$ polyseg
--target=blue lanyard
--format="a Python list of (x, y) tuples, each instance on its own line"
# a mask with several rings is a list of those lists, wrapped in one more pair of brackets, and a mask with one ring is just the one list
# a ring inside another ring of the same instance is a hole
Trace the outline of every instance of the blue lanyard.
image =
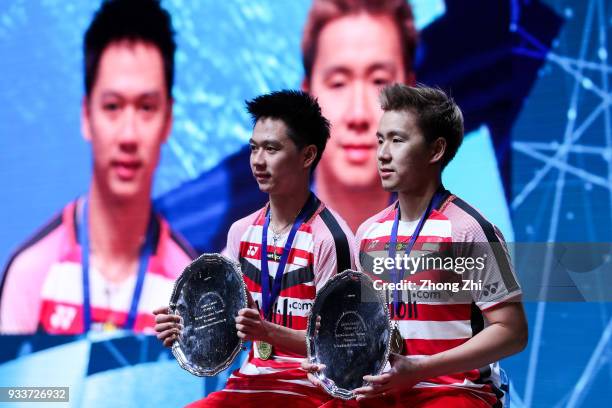
[[(441, 203), (446, 194), (446, 191), (443, 186), (440, 186), (431, 199), (425, 211), (419, 221), (405, 249), (405, 255), (410, 256), (411, 251), (427, 219), (433, 208), (437, 208)], [(398, 202), (389, 242), (388, 257), (394, 259), (397, 251), (397, 242), (400, 214), (399, 202)], [(399, 291), (397, 288), (399, 282), (403, 279), (404, 273), (402, 268), (398, 274), (397, 268), (394, 266), (392, 273), (395, 285), (395, 289), (393, 301), (394, 309), (396, 316), (399, 310)], [(395, 260), (393, 265), (396, 265)]]
[(271, 293), (270, 290), (267, 243), (267, 233), (271, 216), (270, 211), (267, 212), (262, 233), (261, 256), (261, 277), (262, 299), (262, 307), (264, 312), (264, 316), (267, 320), (271, 320), (272, 311), (271, 309), (279, 295), (281, 290), (282, 279), (295, 236), (299, 228), (305, 220), (308, 214), (312, 213), (313, 207), (318, 203), (314, 194), (310, 193), (308, 200), (296, 218), (291, 229), (283, 250), (276, 273)]
[[(88, 219), (88, 200), (84, 198), (82, 211), (80, 219), (80, 226), (78, 235), (79, 243), (81, 247), (83, 292), (83, 309), (84, 333), (89, 331), (91, 327), (91, 311), (90, 294), (89, 271), (89, 257), (90, 253)], [(138, 274), (130, 308), (124, 329), (128, 330), (133, 329), (137, 315), (138, 305), (142, 292), (145, 277), (150, 257), (153, 251), (153, 244), (154, 216), (151, 215), (146, 234), (145, 242), (140, 251), (139, 258)]]

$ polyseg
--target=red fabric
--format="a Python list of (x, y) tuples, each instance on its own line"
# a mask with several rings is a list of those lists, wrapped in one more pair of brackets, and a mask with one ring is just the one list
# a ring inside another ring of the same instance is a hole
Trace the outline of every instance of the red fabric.
[(186, 408), (247, 408), (251, 407), (262, 408), (312, 408), (321, 406), (329, 399), (323, 396), (324, 399), (318, 399), (311, 396), (309, 397), (268, 392), (256, 393), (244, 393), (219, 391), (210, 394), (205, 398), (197, 401), (186, 406)]
[(387, 408), (450, 408), (490, 408), (496, 401), (492, 399), (488, 401), (478, 395), (462, 389), (452, 388), (444, 389), (437, 388), (433, 389), (414, 389), (407, 393), (402, 395), (399, 399), (392, 397), (365, 399), (358, 402), (356, 400), (344, 401), (337, 399), (331, 400), (321, 406), (321, 408), (376, 408), (380, 407)]

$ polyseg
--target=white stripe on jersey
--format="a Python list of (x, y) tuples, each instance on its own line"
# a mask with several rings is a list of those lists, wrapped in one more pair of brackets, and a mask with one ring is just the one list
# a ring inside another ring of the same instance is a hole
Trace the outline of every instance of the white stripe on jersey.
[[(422, 237), (430, 236), (443, 237), (451, 237), (451, 222), (447, 220), (442, 220), (428, 219), (425, 223), (419, 235)], [(370, 240), (383, 238), (388, 238), (393, 224), (393, 220), (388, 220), (381, 223), (373, 223), (369, 230), (362, 236)], [(411, 222), (400, 222), (398, 228), (398, 235), (403, 236), (410, 236), (416, 228), (418, 221)]]
[(296, 255), (293, 259), (293, 263), (296, 265), (304, 267), (308, 266), (308, 259)]
[(278, 381), (286, 383), (289, 383), (304, 386), (309, 387), (316, 388), (316, 386), (312, 384), (309, 380), (293, 380), (279, 379)]
[(487, 384), (476, 384), (466, 379), (462, 382), (453, 383), (449, 384), (442, 384), (427, 382), (421, 382), (415, 385), (413, 388), (426, 388), (447, 387), (466, 388), (470, 388), (476, 390), (474, 391), (479, 391), (483, 388), (487, 386)]
[(43, 285), (42, 294), (42, 298), (54, 301), (72, 304), (83, 304), (82, 273), (81, 264), (72, 262), (63, 262), (61, 263), (54, 263), (51, 267)]
[[(174, 280), (154, 273), (147, 273), (143, 284), (142, 295), (139, 301), (138, 310), (148, 313), (157, 308), (161, 304), (169, 304), (174, 286)], [(130, 297), (130, 302), (131, 302), (133, 294), (133, 285)]]
[[(248, 362), (247, 362), (240, 368), (239, 372), (244, 375), (272, 374), (280, 372), (284, 372), (287, 371), (287, 368), (260, 367), (254, 365)], [(230, 378), (239, 378), (232, 375)]]
[(471, 321), (454, 320), (456, 321), (429, 321), (407, 320), (399, 320), (399, 329), (403, 338), (408, 339), (441, 340), (452, 340), (472, 337)]

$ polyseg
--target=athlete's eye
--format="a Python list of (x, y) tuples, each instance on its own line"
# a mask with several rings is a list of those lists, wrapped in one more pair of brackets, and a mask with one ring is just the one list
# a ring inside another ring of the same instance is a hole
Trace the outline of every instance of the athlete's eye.
[(328, 88), (335, 89), (339, 89), (344, 87), (347, 85), (348, 79), (347, 75), (343, 73), (339, 73), (337, 72), (328, 77), (325, 81), (325, 83)]
[(338, 89), (343, 87), (345, 84), (345, 82), (343, 81), (334, 81), (329, 83), (330, 88), (334, 89)]
[(107, 102), (103, 104), (103, 110), (110, 112), (113, 112), (118, 110), (119, 108), (119, 104), (115, 102)]
[(372, 80), (375, 86), (381, 87), (386, 85), (390, 83), (390, 81), (386, 78), (376, 78)]
[(157, 110), (157, 105), (148, 103), (146, 103), (141, 105), (141, 109), (146, 112), (152, 112)]

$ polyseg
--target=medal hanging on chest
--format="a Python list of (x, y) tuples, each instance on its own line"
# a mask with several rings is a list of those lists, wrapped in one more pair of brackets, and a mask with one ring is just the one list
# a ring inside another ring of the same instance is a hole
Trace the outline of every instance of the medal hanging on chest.
[(272, 350), (273, 348), (271, 344), (263, 341), (256, 341), (255, 343), (257, 350), (260, 359), (265, 360), (267, 360), (271, 358), (272, 354)]
[[(317, 204), (316, 197), (311, 193), (306, 203), (297, 216), (293, 224), (286, 241), (280, 258), (274, 279), (270, 289), (270, 281), (268, 253), (268, 229), (270, 225), (271, 215), (268, 209), (262, 231), (261, 256), (261, 280), (262, 302), (262, 308), (265, 320), (272, 321), (272, 310), (281, 290), (282, 280), (291, 250), (293, 242), (299, 228), (306, 219), (308, 215), (312, 213)], [(256, 341), (255, 344), (260, 358), (266, 360), (272, 357), (273, 351), (273, 346), (269, 343), (262, 341)], [(275, 261), (276, 259), (276, 248), (274, 248)]]
[[(418, 223), (410, 239), (405, 248), (405, 257), (410, 256), (411, 251), (427, 219), (434, 208), (438, 208), (446, 194), (446, 190), (441, 185), (431, 199), (426, 209)], [(390, 236), (388, 255), (389, 258), (394, 259), (396, 258), (397, 245), (400, 216), (400, 208), (398, 202), (395, 217)], [(392, 330), (390, 342), (391, 346), (391, 352), (403, 355), (405, 351), (404, 342), (399, 329), (399, 323), (396, 321)], [(393, 296), (393, 301), (392, 305), (395, 316), (399, 316), (399, 290), (395, 289)], [(396, 289), (403, 278), (403, 270), (398, 271), (394, 266), (392, 273)]]
[(103, 324), (103, 331), (114, 331), (118, 329), (118, 328), (113, 322), (109, 321), (108, 321)]
[(391, 353), (400, 354), (404, 354), (404, 341), (399, 330), (398, 324), (396, 322), (393, 324), (393, 328), (391, 332), (390, 349)]

